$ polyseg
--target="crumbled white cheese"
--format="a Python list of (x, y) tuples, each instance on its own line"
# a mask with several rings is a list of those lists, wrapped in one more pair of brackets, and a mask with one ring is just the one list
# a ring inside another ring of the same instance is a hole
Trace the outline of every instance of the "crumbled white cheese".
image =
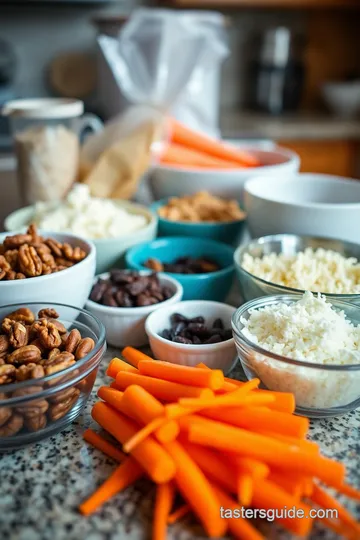
[[(336, 311), (323, 295), (315, 295), (307, 291), (299, 301), (291, 304), (281, 303), (250, 311), (248, 320), (243, 317), (239, 320), (243, 326), (242, 333), (250, 341), (269, 351), (285, 357), (321, 365), (339, 365), (360, 364), (360, 325), (355, 326), (346, 317), (343, 311)], [(360, 397), (360, 370), (350, 372), (342, 371), (330, 371), (309, 367), (296, 366), (271, 359), (259, 353), (247, 356), (245, 361), (269, 389), (295, 393), (297, 406), (311, 408), (327, 408), (348, 404)]]
[(108, 199), (94, 198), (90, 196), (88, 185), (76, 184), (70, 192), (65, 200), (60, 203), (37, 203), (35, 207), (35, 213), (32, 220), (43, 230), (65, 232), (69, 232), (92, 239), (113, 238), (127, 235), (147, 225), (147, 220), (145, 216), (129, 212), (114, 201)]
[(332, 294), (360, 294), (360, 264), (356, 258), (346, 258), (339, 253), (331, 250), (307, 248), (303, 251), (292, 255), (271, 253), (260, 258), (255, 258), (248, 254), (244, 255), (242, 266), (246, 271), (266, 281), (292, 288)]

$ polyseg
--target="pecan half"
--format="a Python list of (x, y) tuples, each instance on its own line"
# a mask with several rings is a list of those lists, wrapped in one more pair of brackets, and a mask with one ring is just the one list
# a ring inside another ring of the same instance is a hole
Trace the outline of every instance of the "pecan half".
[(76, 349), (75, 356), (76, 360), (78, 360), (84, 357), (95, 347), (95, 343), (93, 339), (91, 338), (83, 338), (79, 343)]
[(6, 276), (6, 271), (0, 268), (0, 280), (3, 280)]
[(57, 311), (53, 308), (44, 308), (39, 311), (38, 316), (39, 319), (45, 318), (48, 319), (58, 319), (59, 317), (59, 315)]
[(41, 354), (45, 354), (46, 350), (46, 349), (42, 344), (39, 338), (36, 338), (28, 344), (34, 346), (38, 348)]
[(52, 253), (57, 257), (61, 257), (62, 255), (62, 249), (61, 251), (62, 246), (60, 243), (53, 239), (49, 239), (51, 238), (45, 240), (45, 244), (49, 247)]
[(82, 338), (80, 333), (78, 329), (74, 329), (70, 331), (64, 344), (65, 351), (72, 353), (75, 351), (78, 345)]
[(7, 351), (9, 348), (9, 339), (7, 335), (0, 335), (0, 354)]
[(17, 349), (7, 356), (7, 360), (9, 364), (22, 364), (37, 363), (41, 358), (41, 352), (36, 346), (32, 345), (27, 345)]
[(51, 252), (50, 248), (45, 244), (41, 244), (39, 245), (34, 245), (38, 255), (41, 259), (42, 263), (50, 268), (54, 266), (55, 266), (55, 261), (54, 257)]
[(3, 364), (5, 365), (0, 366), (0, 384), (7, 384), (13, 382), (15, 378), (15, 375), (16, 371), (14, 366), (7, 364)]
[(28, 277), (34, 277), (42, 275), (42, 261), (38, 255), (36, 249), (32, 246), (27, 245), (29, 244), (23, 244), (19, 249), (19, 265), (20, 271)]
[(48, 413), (49, 417), (53, 422), (63, 417), (73, 406), (76, 402), (80, 393), (79, 389), (75, 389), (74, 395), (67, 399), (57, 404), (51, 405)]
[(28, 341), (28, 333), (26, 328), (21, 322), (12, 321), (12, 325), (9, 334), (9, 341), (11, 345), (15, 350), (26, 345)]
[(16, 381), (22, 381), (32, 379), (39, 379), (45, 376), (44, 368), (41, 365), (33, 363), (28, 364), (24, 364), (20, 366), (20, 367), (16, 369)]
[(71, 387), (58, 393), (50, 398), (49, 399), (50, 402), (56, 404), (67, 400), (76, 394), (76, 389), (75, 387)]
[(61, 344), (61, 338), (59, 332), (53, 323), (45, 319), (41, 319), (41, 325), (38, 325), (38, 336), (42, 345), (47, 349), (58, 348)]
[(12, 269), (16, 269), (17, 268), (18, 260), (18, 250), (16, 249), (12, 250), (7, 250), (4, 255), (5, 258), (8, 262)]
[(46, 360), (44, 364), (45, 370), (45, 374), (48, 375), (61, 371), (69, 367), (75, 363), (74, 355), (68, 352), (64, 351), (59, 354), (54, 358)]
[(59, 267), (66, 268), (72, 267), (75, 263), (66, 259), (61, 257), (57, 257), (55, 260), (56, 266), (57, 264), (57, 270), (59, 270)]
[(9, 263), (5, 257), (4, 255), (0, 255), (0, 268), (6, 272), (12, 269)]
[(64, 255), (65, 258), (70, 261), (78, 262), (82, 260), (86, 257), (86, 252), (83, 250), (78, 246), (74, 247), (67, 243), (64, 243), (62, 247), (62, 251)]
[(12, 414), (12, 411), (10, 407), (3, 406), (5, 407), (0, 407), (0, 426), (2, 426), (8, 421)]
[(22, 428), (24, 423), (22, 415), (14, 413), (5, 424), (1, 427), (0, 428), (0, 437), (7, 437), (12, 436), (19, 432)]
[(32, 418), (44, 413), (48, 410), (49, 406), (48, 402), (44, 399), (35, 400), (26, 403), (16, 408), (17, 412), (22, 413), (25, 417)]
[(24, 324), (31, 324), (35, 321), (35, 317), (32, 311), (28, 308), (19, 308), (19, 309), (9, 314), (8, 314), (6, 318), (11, 320), (14, 321), (22, 322)]
[(14, 270), (10, 270), (6, 272), (5, 279), (9, 281), (11, 280), (15, 280), (16, 279), (16, 275), (17, 275), (15, 271)]
[(31, 243), (33, 239), (31, 234), (16, 234), (18, 235), (11, 236), (7, 236), (4, 241), (3, 243), (6, 250), (10, 250), (18, 248), (24, 244), (29, 243)]
[(34, 432), (44, 429), (47, 423), (47, 419), (45, 414), (39, 414), (39, 415), (32, 417), (26, 417), (25, 416), (24, 421), (25, 426), (29, 431)]

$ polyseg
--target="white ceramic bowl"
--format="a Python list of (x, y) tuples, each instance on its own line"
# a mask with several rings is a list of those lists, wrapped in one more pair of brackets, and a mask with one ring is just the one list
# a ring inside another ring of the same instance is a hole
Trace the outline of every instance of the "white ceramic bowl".
[(217, 170), (211, 169), (190, 169), (165, 166), (157, 166), (153, 171), (149, 179), (151, 189), (156, 200), (172, 196), (181, 196), (205, 190), (209, 191), (214, 195), (226, 198), (233, 198), (241, 202), (243, 197), (243, 188), (245, 181), (252, 177), (261, 175), (281, 177), (288, 177), (298, 172), (300, 163), (298, 155), (291, 151), (280, 147), (276, 147), (272, 150), (263, 150), (256, 148), (248, 149), (259, 159), (263, 166), (254, 168)]
[(350, 242), (359, 243), (360, 218), (360, 182), (342, 177), (319, 174), (300, 174), (293, 178), (277, 178), (259, 177), (246, 182), (244, 190), (244, 202), (248, 217), (248, 224), (251, 236), (255, 238), (268, 235), (281, 234), (295, 234), (303, 236), (313, 236), (339, 239)]
[(322, 87), (322, 92), (323, 98), (329, 109), (337, 115), (337, 116), (345, 118), (351, 118), (356, 116), (360, 111), (360, 83), (359, 79), (354, 81), (344, 82), (333, 82), (325, 83)]
[[(86, 309), (98, 318), (105, 325), (107, 342), (114, 347), (122, 347), (127, 346), (140, 347), (148, 344), (148, 339), (145, 330), (145, 322), (148, 315), (159, 309), (170, 307), (181, 301), (183, 293), (183, 289), (180, 283), (176, 280), (164, 274), (160, 273), (158, 275), (161, 284), (171, 288), (174, 292), (173, 296), (163, 302), (149, 306), (129, 308), (111, 307), (99, 304), (89, 299), (86, 304)], [(97, 276), (94, 283), (100, 278), (107, 279), (110, 273), (104, 273)], [(141, 275), (147, 275), (153, 273), (150, 271), (141, 271)]]
[[(116, 202), (123, 208), (129, 212), (144, 215), (147, 220), (147, 225), (143, 228), (125, 236), (120, 236), (115, 238), (103, 239), (91, 239), (96, 248), (96, 272), (101, 273), (109, 270), (110, 268), (118, 266), (121, 258), (128, 249), (135, 245), (153, 240), (156, 237), (158, 220), (157, 215), (144, 206), (127, 201), (119, 200)], [(4, 221), (5, 230), (10, 231), (14, 231), (24, 229), (32, 222), (34, 214), (34, 206), (28, 206), (11, 213)]]
[(170, 316), (174, 313), (179, 313), (189, 318), (199, 316), (203, 316), (207, 324), (211, 325), (216, 318), (221, 318), (227, 328), (231, 328), (231, 320), (232, 316), (235, 311), (235, 307), (222, 303), (210, 301), (183, 301), (176, 305), (168, 306), (160, 309), (151, 314), (146, 320), (145, 329), (149, 338), (150, 345), (155, 358), (161, 360), (188, 366), (195, 366), (200, 363), (204, 363), (209, 367), (213, 369), (221, 369), (225, 373), (229, 372), (237, 358), (235, 344), (233, 338), (220, 343), (199, 345), (191, 345), (176, 343), (165, 339), (159, 335), (163, 330), (170, 327)]
[[(96, 250), (93, 243), (80, 237), (67, 234), (61, 234), (44, 231), (40, 231), (40, 234), (46, 237), (50, 237), (62, 243), (66, 242), (74, 246), (79, 246), (88, 253), (87, 257), (82, 261), (67, 269), (52, 274), (19, 280), (9, 281), (0, 281), (0, 299), (1, 305), (20, 303), (25, 304), (32, 302), (40, 302), (65, 304), (79, 308), (83, 308), (91, 290), (95, 272), (96, 260)], [(0, 243), (10, 234), (8, 233), (0, 233)]]

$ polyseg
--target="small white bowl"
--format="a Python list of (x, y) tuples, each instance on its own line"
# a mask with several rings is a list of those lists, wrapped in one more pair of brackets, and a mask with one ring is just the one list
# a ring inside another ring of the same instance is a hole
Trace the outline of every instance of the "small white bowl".
[(221, 318), (227, 328), (231, 329), (231, 318), (236, 309), (235, 307), (222, 303), (211, 301), (183, 301), (176, 305), (164, 307), (151, 314), (146, 320), (145, 329), (148, 336), (152, 351), (156, 359), (169, 362), (193, 367), (200, 363), (204, 363), (209, 367), (213, 369), (220, 369), (225, 373), (229, 372), (237, 358), (235, 344), (233, 338), (220, 343), (197, 345), (191, 345), (176, 343), (161, 337), (160, 334), (163, 330), (170, 327), (170, 316), (174, 313), (179, 313), (189, 318), (200, 316), (205, 318), (206, 324), (211, 325), (217, 318)]
[(279, 177), (290, 176), (299, 171), (300, 160), (298, 155), (290, 150), (279, 147), (269, 150), (265, 150), (257, 148), (248, 148), (259, 160), (263, 166), (253, 168), (223, 169), (216, 170), (212, 169), (200, 169), (160, 165), (155, 168), (149, 178), (150, 186), (154, 196), (155, 200), (176, 196), (190, 195), (200, 191), (209, 191), (214, 195), (226, 198), (233, 198), (241, 202), (243, 198), (243, 189), (245, 181), (256, 176), (262, 175)]
[[(94, 243), (96, 250), (96, 273), (101, 273), (119, 265), (121, 258), (128, 249), (138, 244), (150, 241), (156, 238), (158, 221), (157, 215), (144, 206), (130, 202), (121, 200), (114, 200), (120, 207), (131, 213), (145, 216), (147, 223), (145, 227), (137, 230), (130, 234), (113, 238), (95, 239), (90, 240)], [(23, 229), (27, 227), (33, 220), (35, 206), (27, 206), (16, 211), (7, 216), (4, 221), (5, 230), (12, 231)]]
[[(69, 268), (52, 274), (19, 280), (9, 281), (0, 281), (0, 301), (1, 305), (21, 303), (24, 305), (31, 302), (40, 302), (65, 304), (79, 308), (83, 308), (91, 289), (95, 273), (96, 257), (96, 250), (93, 243), (80, 237), (68, 234), (61, 234), (44, 231), (38, 231), (42, 236), (54, 239), (62, 243), (66, 242), (73, 246), (78, 246), (87, 252), (87, 257), (80, 262)], [(9, 233), (0, 233), (0, 242), (1, 244)]]
[[(174, 295), (170, 298), (160, 303), (149, 306), (128, 308), (104, 306), (89, 299), (86, 304), (86, 309), (98, 318), (105, 325), (107, 342), (114, 347), (120, 347), (127, 346), (140, 347), (148, 344), (148, 339), (145, 330), (145, 323), (147, 316), (155, 311), (167, 306), (169, 307), (181, 301), (183, 294), (183, 289), (181, 283), (165, 274), (159, 273), (158, 275), (160, 283), (165, 286), (169, 287), (174, 291)], [(104, 273), (97, 276), (93, 283), (95, 284), (99, 278), (106, 279), (109, 277), (109, 273)], [(142, 275), (147, 275), (153, 273), (147, 270), (139, 272)]]
[(299, 174), (294, 178), (278, 178), (258, 177), (246, 182), (244, 190), (244, 202), (248, 217), (248, 224), (251, 236), (255, 238), (269, 235), (282, 234), (294, 234), (302, 236), (314, 236), (328, 238), (333, 238), (355, 243), (359, 243), (360, 216), (360, 185), (358, 181), (347, 178), (322, 174), (308, 173), (310, 174)]
[(322, 87), (322, 92), (323, 98), (329, 109), (336, 115), (343, 118), (348, 119), (355, 117), (360, 111), (360, 83), (359, 79), (354, 81), (344, 82), (331, 82), (325, 83)]

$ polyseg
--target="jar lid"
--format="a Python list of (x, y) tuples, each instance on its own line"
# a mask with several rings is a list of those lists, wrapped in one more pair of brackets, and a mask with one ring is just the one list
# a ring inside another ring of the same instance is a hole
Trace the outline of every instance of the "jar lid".
[(1, 111), (3, 115), (20, 118), (47, 119), (52, 119), (71, 118), (81, 116), (84, 111), (84, 105), (82, 101), (73, 99), (59, 98), (32, 98), (34, 99), (13, 100), (6, 103)]

